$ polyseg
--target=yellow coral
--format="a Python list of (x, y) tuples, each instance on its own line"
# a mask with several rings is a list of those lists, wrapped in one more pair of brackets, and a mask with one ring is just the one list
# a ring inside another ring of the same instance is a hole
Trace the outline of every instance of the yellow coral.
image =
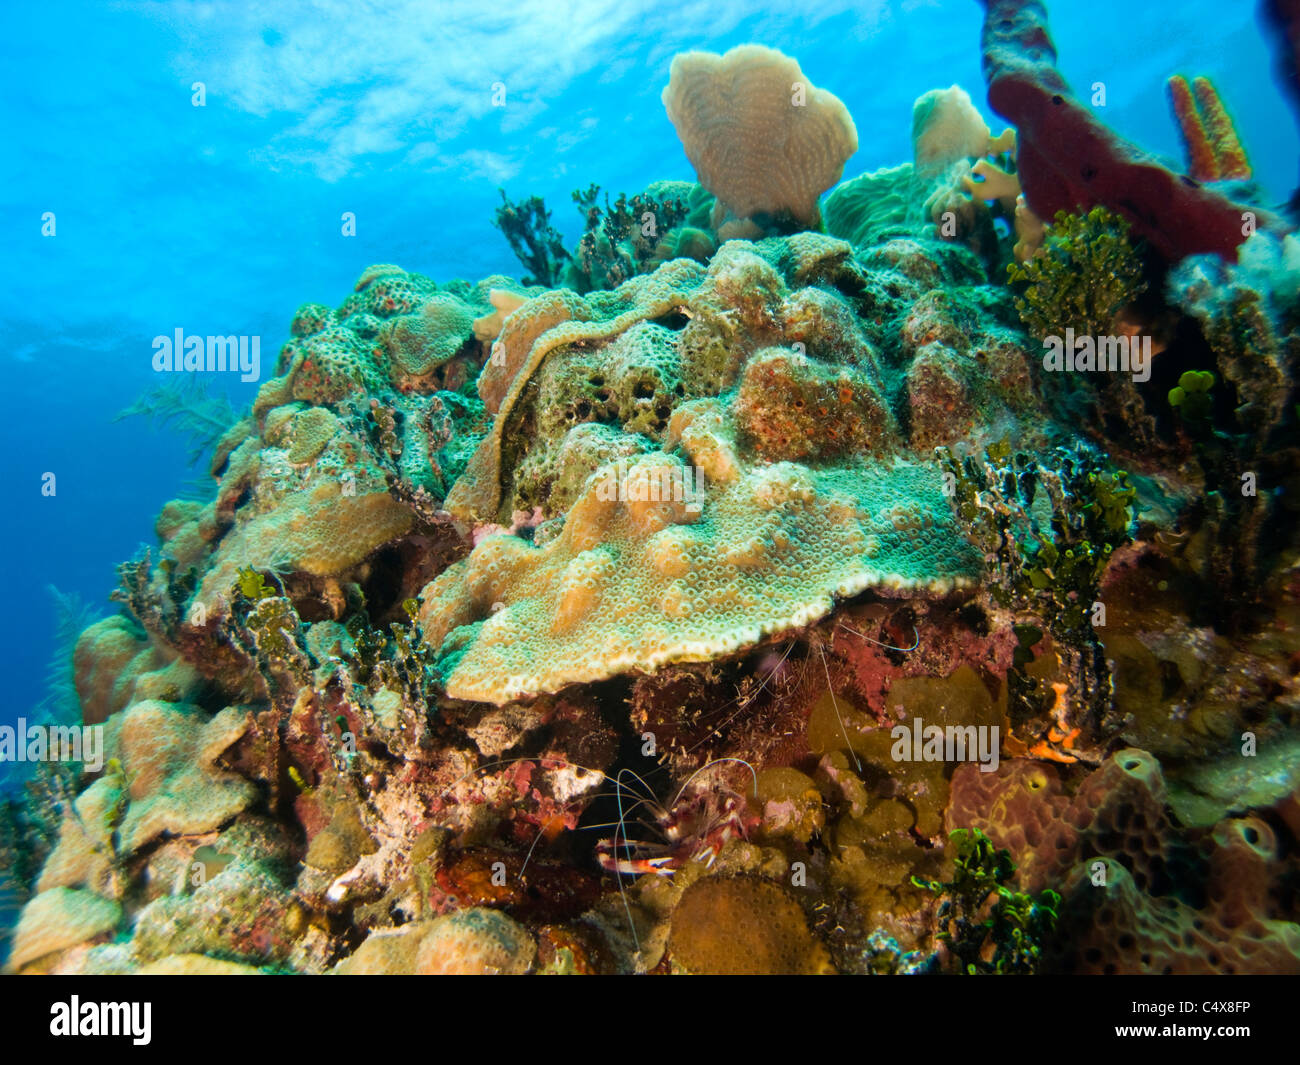
[(292, 419), (292, 430), (293, 441), (288, 452), (288, 461), (295, 464), (306, 464), (317, 458), (340, 428), (339, 420), (329, 411), (323, 408), (315, 407), (301, 412)]
[(247, 806), (255, 796), (253, 784), (215, 765), (217, 758), (247, 731), (253, 721), (248, 710), (230, 706), (210, 719), (199, 709), (150, 700), (135, 704), (112, 722), (106, 745), (122, 762), (128, 785), (128, 807), (119, 832), (122, 848), (131, 852), (162, 833), (193, 834), (213, 830)]
[[(691, 475), (679, 458), (659, 453), (643, 457), (620, 482), (608, 468), (592, 477), (559, 536), (540, 549), (512, 536), (492, 536), (424, 589), (420, 622), (424, 637), (453, 657), (446, 688), (452, 697), (498, 703), (632, 670), (653, 670), (672, 662), (703, 661), (753, 645), (770, 633), (811, 623), (831, 611), (835, 599), (875, 586), (943, 591), (968, 582), (976, 564), (971, 549), (957, 533), (938, 481), (925, 465), (862, 466), (843, 470), (816, 470), (789, 462), (749, 469), (728, 484), (710, 484), (697, 509), (683, 490)], [(673, 486), (668, 499), (639, 499), (638, 485)], [(671, 473), (667, 478), (640, 476), (653, 469)]]
[(241, 567), (290, 569), (321, 577), (339, 576), (366, 560), (376, 549), (410, 531), (415, 519), (410, 509), (383, 491), (345, 496), (339, 483), (325, 482), (285, 498), (279, 508), (254, 517), (231, 532), (222, 543), (217, 562), (205, 576), (199, 597), (202, 602), (214, 602), (227, 593)]
[(518, 975), (528, 972), (536, 957), (536, 944), (530, 932), (504, 913), (474, 906), (430, 921), (414, 922), (395, 932), (375, 932), (352, 954), (333, 970), (340, 975)]
[(466, 303), (453, 295), (441, 293), (430, 297), (412, 313), (391, 318), (381, 329), (381, 338), (391, 357), (393, 382), (400, 384), (407, 378), (423, 377), (454, 356), (475, 331), (474, 314)]
[(698, 263), (685, 259), (672, 261), (651, 274), (632, 279), (617, 290), (617, 303), (596, 306), (566, 290), (552, 291), (530, 301), (511, 315), (479, 380), (479, 392), (489, 410), (497, 410), (496, 422), (445, 499), (445, 509), (463, 520), (496, 520), (501, 502), (501, 463), (502, 435), (513, 408), (529, 379), (552, 352), (567, 344), (609, 340), (641, 321), (662, 317), (686, 304), (690, 292), (698, 287), (706, 272)]
[(482, 342), (494, 342), (500, 334), (507, 318), (529, 299), (526, 295), (506, 289), (491, 289), (487, 296), (494, 311), (475, 319), (472, 325), (474, 336)]
[(202, 954), (187, 953), (166, 956), (141, 967), (138, 971), (139, 975), (156, 976), (193, 976), (260, 975), (261, 971), (254, 966), (210, 957)]
[(754, 877), (744, 876), (732, 878), (711, 877), (695, 882), (686, 889), (673, 911), (669, 948), (674, 964), (693, 975), (726, 975), (829, 974), (834, 972), (826, 948), (811, 934), (801, 907), (782, 886)]
[[(1021, 192), (1021, 185), (1017, 176), (1004, 170), (985, 159), (978, 159), (971, 170), (971, 174), (963, 180), (964, 187), (969, 194), (984, 202), (997, 201), (1008, 214), (1014, 211)], [(976, 181), (977, 176), (983, 180)]]
[(1015, 222), (1014, 228), (1017, 239), (1013, 252), (1018, 262), (1025, 262), (1037, 255), (1046, 238), (1047, 225), (1028, 207), (1023, 195), (1019, 195), (1016, 199), (1014, 218)]
[(121, 771), (104, 775), (76, 799), (75, 810), (65, 821), (58, 841), (37, 884), (41, 889), (84, 884), (101, 886), (113, 851), (128, 855), (164, 833), (187, 835), (211, 831), (250, 805), (257, 792), (250, 782), (215, 765), (217, 759), (249, 729), (252, 718), (247, 710), (230, 706), (211, 719), (196, 707), (146, 699), (111, 717), (105, 728), (105, 755), (119, 763)]
[[(509, 323), (503, 323), (500, 334), (493, 343), (490, 356), (478, 380), (477, 389), (488, 410), (492, 412), (498, 411), (539, 337), (570, 319), (586, 320), (594, 316), (585, 301), (567, 289), (546, 292), (521, 304), (510, 312)], [(483, 329), (489, 328), (485, 321)]]
[(45, 957), (112, 932), (121, 920), (121, 910), (118, 904), (89, 892), (59, 887), (38, 895), (24, 907), (14, 933), (6, 970), (13, 973)]

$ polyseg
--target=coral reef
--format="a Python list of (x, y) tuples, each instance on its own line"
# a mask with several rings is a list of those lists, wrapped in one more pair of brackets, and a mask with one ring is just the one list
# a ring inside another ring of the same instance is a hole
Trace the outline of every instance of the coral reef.
[(1012, 219), (1019, 187), (1015, 177), (990, 163), (986, 156), (1004, 157), (1015, 148), (1015, 132), (1009, 129), (995, 138), (965, 91), (956, 86), (927, 92), (914, 102), (912, 122), (913, 162), (857, 176), (840, 184), (826, 197), (826, 232), (867, 248), (893, 236), (936, 237), (966, 244), (991, 264), (998, 252), (990, 204), (996, 204), (1000, 215)]
[(1295, 375), (1300, 351), (1296, 338), (1297, 282), (1300, 278), (1300, 246), (1290, 234), (1281, 239), (1259, 230), (1244, 242), (1237, 264), (1228, 265), (1208, 256), (1190, 256), (1168, 275), (1168, 301), (1186, 313), (1202, 354), (1199, 368), (1183, 373), (1167, 397), (1180, 413), (1179, 424), (1190, 439), (1205, 482), (1203, 526), (1210, 548), (1199, 575), (1220, 594), (1247, 604), (1254, 597), (1271, 563), (1289, 550), (1280, 515), (1289, 509), (1286, 492), (1296, 467)]
[(1026, 856), (1019, 869), (1023, 884), (1063, 884), (1059, 933), (1048, 950), (1053, 968), (1066, 971), (1117, 973), (1300, 972), (1300, 925), (1278, 919), (1270, 888), (1284, 874), (1273, 829), (1256, 817), (1227, 818), (1209, 831), (1180, 831), (1169, 813), (1165, 781), (1158, 762), (1145, 751), (1120, 750), (1067, 795), (1061, 777), (1048, 767), (1017, 761), (1004, 764), (994, 776), (982, 776), (963, 766), (954, 775), (949, 824), (982, 829), (996, 845)]
[(1017, 309), (1031, 332), (1040, 338), (1061, 332), (1063, 325), (1073, 328), (1078, 335), (1098, 336), (1115, 334), (1118, 315), (1140, 295), (1145, 288), (1140, 260), (1128, 240), (1129, 225), (1098, 206), (1082, 216), (1059, 213), (1038, 254), (1026, 261), (1009, 266), (1009, 279), (1026, 284), (1025, 295), (1017, 300)]
[[(654, 181), (633, 195), (575, 194), (585, 228), (568, 251), (540, 198), (502, 203), (494, 219), (528, 276), (439, 281), (389, 263), (368, 267), (339, 307), (304, 303), (250, 411), (198, 414), (214, 493), (164, 504), (154, 547), (120, 568), (119, 615), (87, 624), (62, 662), (85, 725), (103, 726), (101, 770), (46, 767), (0, 807), (0, 852), (14, 884), (10, 972), (99, 974), (1130, 973), (1300, 971), (1295, 852), (1300, 845), (1300, 524), (1296, 394), (1300, 245), (1271, 215), (1247, 238), (1237, 203), (1197, 182), (1247, 181), (1248, 161), (1209, 82), (1170, 81), (1196, 182), (1141, 159), (1069, 97), (1034, 0), (986, 0), (985, 58), (992, 105), (1018, 125), (996, 137), (960, 86), (928, 91), (912, 107), (913, 159), (836, 184), (858, 141), (848, 110), (783, 54), (756, 46), (676, 58), (662, 99), (700, 181)], [(1064, 334), (1154, 339), (1143, 376), (1052, 366), (1051, 340)], [(178, 414), (174, 394), (140, 408)]]
[(615, 289), (630, 277), (647, 272), (660, 262), (676, 257), (707, 258), (714, 249), (712, 239), (705, 233), (696, 254), (692, 255), (694, 237), (684, 235), (683, 224), (687, 214), (686, 202), (678, 198), (657, 199), (645, 192), (629, 198), (621, 194), (611, 206), (607, 194), (603, 209), (597, 202), (599, 188), (593, 184), (587, 190), (573, 193), (584, 218), (584, 230), (573, 258), (573, 268), (564, 279), (580, 293), (596, 289)]

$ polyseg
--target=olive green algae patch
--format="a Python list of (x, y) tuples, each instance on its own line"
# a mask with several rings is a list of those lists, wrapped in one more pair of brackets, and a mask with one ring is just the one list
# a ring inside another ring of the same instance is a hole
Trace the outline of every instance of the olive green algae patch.
[(1254, 809), (1270, 807), (1296, 793), (1300, 785), (1300, 738), (1282, 737), (1268, 739), (1260, 743), (1258, 754), (1243, 757), (1238, 748), (1230, 747), (1218, 760), (1195, 760), (1188, 765), (1169, 772), (1169, 802), (1182, 824), (1208, 828), (1227, 816), (1239, 815)]
[(498, 704), (635, 670), (651, 671), (671, 663), (705, 661), (755, 645), (770, 634), (807, 625), (829, 614), (836, 600), (870, 589), (940, 594), (975, 582), (981, 558), (959, 532), (934, 465), (865, 463), (826, 471), (788, 462), (758, 466), (707, 486), (701, 495), (680, 491), (650, 493), (649, 487), (682, 486), (691, 471), (675, 456), (656, 453), (597, 471), (569, 513), (562, 534), (540, 549), (515, 536), (490, 536), (423, 590), (420, 624), (425, 639), (440, 649), (450, 697)]

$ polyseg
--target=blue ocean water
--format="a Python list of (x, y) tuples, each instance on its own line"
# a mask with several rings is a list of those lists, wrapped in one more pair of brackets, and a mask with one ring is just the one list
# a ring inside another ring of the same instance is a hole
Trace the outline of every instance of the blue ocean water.
[[(843, 99), (858, 126), (860, 146), (844, 177), (909, 159), (911, 102), (927, 89), (961, 83), (999, 131), (1005, 125), (986, 108), (979, 62), (980, 6), (972, 0), (798, 0), (754, 2), (456, 2), (73, 3), (4, 5), (0, 20), (6, 54), (0, 112), (8, 163), (0, 194), (5, 280), (0, 289), (0, 328), (7, 413), (2, 423), (6, 600), (0, 623), (9, 683), (4, 722), (25, 715), (46, 696), (46, 663), (55, 649), (56, 610), (51, 585), (109, 614), (116, 565), (154, 541), (153, 520), (162, 504), (203, 473), (183, 436), (137, 417), (115, 422), (114, 415), (159, 383), (151, 367), (153, 337), (173, 333), (260, 336), (264, 381), (296, 307), (311, 300), (337, 305), (367, 264), (392, 261), (440, 280), (521, 271), (491, 218), (503, 186), (513, 199), (542, 194), (571, 244), (582, 228), (569, 194), (594, 182), (613, 193), (637, 191), (653, 179), (695, 176), (659, 100), (674, 53), (757, 41), (795, 56), (811, 79)], [(1271, 56), (1249, 3), (1134, 4), (1123, 0), (1055, 0), (1049, 7), (1061, 70), (1082, 98), (1099, 80), (1107, 86), (1103, 119), (1128, 139), (1177, 161), (1182, 153), (1163, 87), (1172, 72), (1211, 76), (1237, 123), (1261, 185), (1277, 201), (1291, 193), (1298, 147), (1294, 123), (1271, 77)], [(229, 375), (210, 382), (240, 408), (250, 405), (258, 386)], [(343, 235), (346, 212), (356, 216), (355, 236)], [(497, 83), (505, 87), (505, 107), (492, 106)], [(41, 232), (47, 211), (54, 216), (54, 235)]]

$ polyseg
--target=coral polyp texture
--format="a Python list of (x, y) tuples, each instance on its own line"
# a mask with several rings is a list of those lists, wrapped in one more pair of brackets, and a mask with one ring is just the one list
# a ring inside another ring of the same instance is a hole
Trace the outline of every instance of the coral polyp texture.
[(1282, 216), (1261, 212), (1252, 235), (1239, 230), (1250, 174), (1245, 148), (1208, 80), (1169, 82), (1192, 178), (1140, 157), (1068, 94), (1034, 0), (986, 0), (985, 62), (992, 108), (1018, 127), (996, 135), (966, 88), (935, 87), (911, 109), (912, 159), (840, 180), (859, 138), (845, 103), (810, 82), (794, 58), (760, 45), (676, 57), (661, 97), (695, 175), (604, 196), (594, 183), (573, 193), (584, 228), (570, 247), (540, 197), (502, 201), (483, 227), (520, 258), (523, 276), (441, 281), (389, 263), (367, 267), (340, 303), (285, 308), (287, 333), (268, 380), (213, 438), (210, 497), (167, 501), (156, 519), (157, 544), (121, 567), (116, 613), (71, 640), (69, 679), (85, 725), (103, 727), (99, 764), (38, 774), (26, 798), (0, 806), (0, 844), (19, 896), (7, 968), (23, 973), (664, 974), (1300, 972), (1299, 845), (1300, 463), (1295, 382), (1300, 350), (1300, 248)]
[(490, 536), (425, 590), (421, 615), (422, 635), (448, 654), (447, 694), (460, 698), (499, 703), (633, 670), (650, 671), (674, 662), (702, 662), (755, 645), (774, 633), (804, 627), (830, 613), (836, 601), (865, 591), (942, 593), (973, 583), (980, 559), (958, 533), (931, 467), (904, 465), (815, 471), (788, 461), (736, 474), (734, 482), (688, 503), (671, 498), (691, 474), (679, 459), (642, 456), (621, 476), (592, 477), (585, 493), (570, 507), (560, 536), (539, 548), (512, 537)]

